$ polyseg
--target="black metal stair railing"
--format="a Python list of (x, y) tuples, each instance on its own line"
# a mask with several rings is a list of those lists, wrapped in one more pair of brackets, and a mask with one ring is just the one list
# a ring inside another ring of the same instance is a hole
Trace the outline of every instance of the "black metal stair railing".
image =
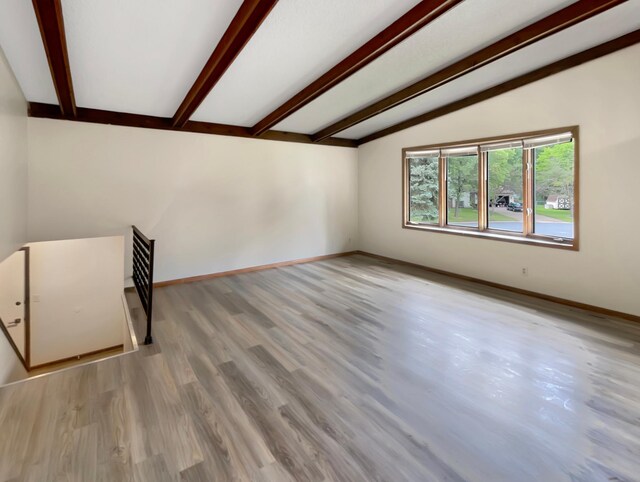
[(135, 287), (144, 309), (147, 320), (146, 335), (144, 341), (145, 345), (153, 343), (152, 334), (152, 317), (153, 295), (153, 277), (155, 240), (148, 239), (136, 226), (132, 226), (133, 232), (133, 279)]

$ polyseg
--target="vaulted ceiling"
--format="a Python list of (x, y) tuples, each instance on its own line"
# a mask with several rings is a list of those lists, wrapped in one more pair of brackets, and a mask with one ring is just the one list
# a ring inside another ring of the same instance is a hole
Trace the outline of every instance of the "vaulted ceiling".
[(0, 4), (0, 44), (30, 104), (30, 115), (83, 121), (348, 146), (354, 146), (447, 113), (628, 46), (640, 42), (640, 0), (522, 0), (225, 0), (3, 0)]

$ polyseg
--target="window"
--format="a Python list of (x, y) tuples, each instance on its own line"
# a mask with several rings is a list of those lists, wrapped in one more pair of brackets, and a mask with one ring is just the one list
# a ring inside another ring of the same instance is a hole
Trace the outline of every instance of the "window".
[(416, 153), (414, 157), (408, 158), (410, 176), (409, 183), (410, 196), (409, 215), (411, 222), (419, 223), (438, 224), (439, 220), (439, 160), (437, 151), (430, 153)]
[(478, 205), (478, 155), (476, 147), (469, 149), (452, 149), (442, 152), (446, 159), (447, 199), (447, 225), (476, 228), (478, 227), (479, 214)]
[(523, 177), (524, 167), (523, 156), (524, 152), (522, 146), (514, 147), (499, 145), (497, 146), (488, 146), (483, 149), (487, 158), (487, 201), (488, 229), (503, 230), (501, 231), (522, 233), (524, 228), (524, 196)]
[(534, 227), (533, 231), (537, 234), (565, 238), (574, 238), (574, 232), (574, 143), (570, 140), (561, 140), (551, 139), (551, 143), (536, 146), (531, 148), (534, 177), (534, 194), (535, 206)]
[(578, 249), (577, 222), (578, 217), (577, 176), (578, 171), (577, 148), (578, 127), (571, 127), (554, 130), (433, 146), (403, 149), (404, 227), (571, 249)]

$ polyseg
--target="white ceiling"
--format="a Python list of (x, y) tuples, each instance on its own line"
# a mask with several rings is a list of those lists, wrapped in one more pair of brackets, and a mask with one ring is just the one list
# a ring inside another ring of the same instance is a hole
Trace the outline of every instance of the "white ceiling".
[(633, 0), (523, 49), (434, 90), (339, 133), (340, 137), (358, 139), (390, 126), (486, 89), (553, 62), (577, 53), (640, 28), (640, 0)]
[(246, 126), (252, 126), (299, 91), (390, 24), (416, 4), (419, 0), (322, 0), (318, 1), (280, 0), (260, 28), (194, 115), (193, 120), (214, 122)]
[(518, 8), (512, 8), (514, 0), (474, 0), (464, 2), (437, 19), (428, 26), (388, 52), (366, 67), (277, 125), (277, 129), (306, 133), (316, 132), (339, 119), (442, 68), (573, 2), (573, 0), (542, 0), (519, 2)]
[(63, 11), (70, 64), (77, 106), (166, 117), (172, 117), (230, 23), (242, 2), (238, 0), (213, 1), (209, 0), (62, 0)]
[(0, 46), (3, 50), (25, 96), (29, 101), (56, 104), (58, 103), (38, 25), (31, 2), (24, 0), (0, 0)]
[[(166, 117), (172, 117), (239, 8), (241, 0), (62, 0), (68, 50), (77, 106)], [(235, 125), (252, 126), (417, 4), (419, 0), (280, 0), (244, 49), (191, 119)], [(343, 82), (278, 124), (275, 129), (311, 134), (356, 111), (575, 1), (571, 0), (466, 0)], [(337, 135), (356, 139), (475, 93), (562, 58), (640, 28), (640, 0), (630, 1), (353, 127)], [(29, 0), (0, 0), (0, 44), (28, 101), (58, 104), (33, 8)]]

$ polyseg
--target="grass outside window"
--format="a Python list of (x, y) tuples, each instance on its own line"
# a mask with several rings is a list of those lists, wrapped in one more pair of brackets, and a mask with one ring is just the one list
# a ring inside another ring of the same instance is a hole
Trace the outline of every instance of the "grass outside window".
[(578, 126), (492, 138), (403, 149), (403, 227), (502, 240), (578, 250)]

